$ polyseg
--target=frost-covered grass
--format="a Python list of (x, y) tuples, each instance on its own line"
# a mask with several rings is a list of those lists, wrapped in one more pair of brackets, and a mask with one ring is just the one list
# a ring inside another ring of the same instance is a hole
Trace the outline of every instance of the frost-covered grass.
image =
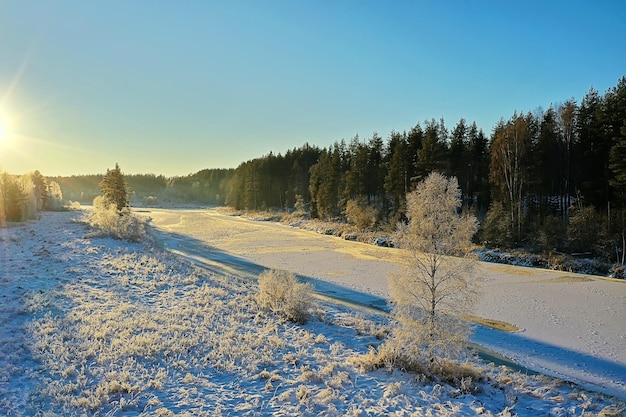
[(473, 361), (462, 366), (471, 370), (458, 385), (376, 366), (365, 366), (388, 326), (384, 318), (321, 302), (312, 310), (307, 325), (297, 325), (259, 308), (255, 300), (259, 285), (236, 276), (213, 275), (145, 243), (130, 243), (108, 238), (85, 238), (91, 231), (77, 219), (80, 214), (70, 213), (45, 213), (41, 221), (0, 231), (0, 298), (0, 415), (90, 416), (257, 415), (413, 415), (417, 416), (506, 415), (598, 415), (607, 407), (623, 407), (614, 400), (547, 377), (531, 377)]
[(611, 265), (595, 259), (579, 259), (562, 254), (541, 255), (529, 253), (522, 250), (503, 251), (495, 249), (481, 249), (476, 252), (482, 261), (511, 265), (534, 267), (544, 268), (554, 270), (596, 275), (607, 275)]

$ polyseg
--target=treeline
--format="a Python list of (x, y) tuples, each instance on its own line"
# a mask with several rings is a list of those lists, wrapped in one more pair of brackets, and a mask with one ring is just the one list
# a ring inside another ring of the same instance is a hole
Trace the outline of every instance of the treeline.
[(488, 171), (488, 140), (475, 123), (469, 124), (462, 119), (450, 134), (442, 121), (426, 121), (423, 126), (418, 124), (407, 132), (391, 132), (386, 143), (376, 132), (370, 138), (363, 140), (357, 135), (348, 142), (343, 140), (323, 149), (306, 144), (302, 147), (287, 151), (284, 155), (271, 153), (267, 156), (242, 163), (235, 171), (227, 203), (236, 209), (258, 209), (291, 208), (300, 197), (312, 216), (327, 219), (343, 217), (349, 201), (358, 200), (360, 204), (378, 208), (379, 220), (396, 220), (403, 216), (405, 211), (405, 196), (419, 180), (425, 178), (431, 171), (438, 171), (457, 176), (465, 185), (466, 203), (479, 206), (487, 203), (488, 184), (481, 184)]
[(269, 155), (242, 163), (234, 172), (227, 203), (237, 209), (277, 209), (292, 208), (300, 199), (313, 218), (334, 219), (344, 219), (349, 202), (356, 201), (361, 207), (370, 206), (376, 209), (378, 220), (394, 223), (404, 217), (406, 202), (406, 194), (431, 172), (436, 171), (457, 177), (463, 188), (464, 205), (479, 211), (486, 211), (490, 200), (489, 167), (489, 140), (476, 124), (461, 119), (450, 133), (443, 120), (438, 121), (432, 120), (416, 125), (408, 131), (390, 133), (386, 142), (375, 132), (371, 138), (363, 140), (357, 135), (349, 141), (339, 141), (327, 148), (320, 148), (306, 144), (302, 147), (290, 150), (283, 155)]
[(61, 189), (57, 183), (44, 177), (39, 171), (19, 176), (0, 171), (0, 226), (5, 226), (7, 222), (18, 222), (36, 218), (39, 212), (45, 210), (61, 210), (63, 199)]
[[(228, 193), (230, 182), (234, 169), (209, 169), (185, 176), (168, 178), (162, 175), (148, 174), (124, 174), (128, 188), (128, 192), (131, 205), (138, 206), (172, 205), (185, 204), (220, 205), (226, 204), (226, 198)], [(95, 197), (99, 195), (101, 191), (99, 186), (106, 174), (97, 174), (95, 175), (78, 175), (67, 177), (55, 177), (54, 180), (59, 183), (65, 197), (68, 200), (91, 204)]]
[(348, 142), (340, 141), (321, 149), (307, 144), (283, 154), (270, 154), (241, 164), (234, 172), (226, 204), (238, 209), (292, 208), (300, 200), (314, 218), (345, 219), (348, 206), (374, 209), (379, 223), (393, 224), (404, 217), (407, 193), (433, 170), (456, 178), (461, 188), (464, 207), (476, 213), (483, 223), (479, 238), (490, 246), (511, 247), (522, 246), (541, 251), (567, 251), (624, 262), (624, 231), (626, 176), (626, 76), (603, 95), (593, 88), (586, 93), (579, 104), (573, 99), (528, 113), (515, 113), (508, 119), (501, 119), (488, 136), (473, 123), (461, 118), (450, 130), (443, 120), (428, 120), (404, 132), (391, 131), (385, 140), (376, 133), (364, 140), (356, 136)]

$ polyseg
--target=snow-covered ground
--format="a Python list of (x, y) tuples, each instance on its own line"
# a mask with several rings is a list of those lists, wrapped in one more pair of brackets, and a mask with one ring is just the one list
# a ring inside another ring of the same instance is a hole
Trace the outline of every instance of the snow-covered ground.
[[(159, 236), (179, 257), (149, 245), (92, 237), (78, 212), (44, 213), (41, 220), (0, 230), (0, 416), (147, 415), (163, 416), (186, 415), (516, 415), (609, 415), (625, 406), (618, 399), (589, 391), (557, 379), (517, 374), (502, 368), (484, 365), (485, 380), (476, 383), (476, 391), (469, 393), (443, 383), (424, 381), (404, 372), (363, 371), (359, 365), (366, 359), (369, 346), (381, 343), (374, 335), (387, 325), (383, 317), (321, 301), (308, 324), (301, 326), (282, 322), (270, 314), (259, 312), (254, 301), (256, 282), (252, 279), (265, 267), (290, 269), (313, 280), (324, 292), (367, 303), (380, 304), (387, 287), (381, 283), (398, 253), (390, 252), (381, 259), (377, 248), (364, 245), (349, 247), (346, 243), (278, 225), (262, 224), (200, 211), (154, 211), (146, 214), (152, 217)], [(580, 361), (581, 369), (613, 372), (611, 390), (623, 390), (624, 362), (618, 346), (579, 350), (544, 340), (524, 321), (526, 317), (507, 310), (532, 309), (537, 321), (560, 321), (568, 327), (580, 324), (559, 309), (559, 298), (575, 296), (559, 290), (557, 300), (549, 305), (539, 296), (523, 304), (524, 282), (531, 288), (540, 277), (524, 275), (505, 292), (495, 281), (486, 281), (486, 290), (510, 294), (494, 313), (524, 328), (524, 332), (507, 335), (511, 342), (495, 334), (477, 332), (477, 341), (495, 346), (530, 346), (537, 361), (545, 356), (547, 364), (537, 366), (558, 373), (552, 366), (561, 353), (566, 371), (570, 358)], [(595, 287), (596, 279), (572, 282), (584, 293), (599, 294), (579, 301), (579, 311), (593, 324), (570, 333), (587, 339), (586, 329), (609, 327), (624, 317), (622, 287)], [(599, 300), (614, 316), (597, 315), (589, 304)], [(559, 286), (565, 279), (542, 282), (541, 294), (549, 298), (551, 284)], [(622, 297), (622, 306), (611, 303), (612, 297)], [(356, 261), (345, 265), (337, 254)], [(493, 305), (490, 301), (479, 314), (485, 315)], [(615, 358), (604, 357), (614, 351)]]
[[(480, 327), (475, 330), (472, 340), (521, 364), (537, 371), (569, 380), (626, 399), (626, 294), (626, 282), (572, 273), (480, 262), (476, 271), (483, 280), (483, 292), (475, 314), (481, 317), (503, 321), (519, 327), (522, 331), (511, 334)], [(241, 261), (264, 267), (288, 269), (312, 280), (321, 291), (369, 304), (382, 304), (387, 297), (387, 276), (403, 259), (400, 251), (347, 241), (270, 222), (255, 222), (240, 217), (226, 216), (210, 210), (165, 211), (153, 210), (148, 214), (157, 228), (166, 232), (162, 237), (169, 247), (209, 258), (225, 254), (238, 256)]]

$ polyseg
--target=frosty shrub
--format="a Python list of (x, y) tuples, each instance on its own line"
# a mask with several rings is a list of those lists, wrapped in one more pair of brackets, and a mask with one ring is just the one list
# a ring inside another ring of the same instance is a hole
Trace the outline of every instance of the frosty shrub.
[(154, 196), (147, 196), (143, 198), (143, 206), (146, 207), (156, 207), (158, 203), (158, 198)]
[(295, 202), (294, 207), (295, 211), (294, 213), (302, 216), (306, 214), (306, 205), (304, 201), (303, 196), (299, 194), (295, 194)]
[(358, 199), (352, 199), (347, 202), (345, 213), (347, 220), (358, 228), (361, 229), (367, 229), (375, 225), (378, 217), (378, 210), (370, 205), (368, 205), (362, 197)]
[(67, 209), (69, 210), (76, 211), (80, 211), (82, 207), (80, 203), (81, 202), (74, 201), (70, 201), (66, 206)]
[(256, 298), (259, 305), (262, 309), (285, 317), (287, 320), (299, 323), (306, 323), (308, 316), (308, 312), (312, 305), (312, 285), (305, 283), (299, 283), (294, 274), (288, 271), (280, 270), (267, 270), (259, 276), (259, 291)]
[(626, 279), (626, 269), (624, 265), (622, 264), (614, 264), (611, 268), (610, 272), (612, 277), (618, 279)]
[(45, 204), (45, 210), (58, 211), (63, 210), (63, 198), (62, 191), (59, 184), (54, 181), (47, 181), (47, 198)]
[(33, 213), (36, 212), (36, 201), (33, 207), (33, 188), (32, 184), (17, 176), (11, 175), (5, 172), (0, 172), (0, 225), (7, 221), (12, 222), (17, 222), (24, 221), (32, 217)]
[(511, 246), (513, 239), (511, 228), (511, 223), (509, 214), (502, 203), (495, 200), (491, 205), (487, 213), (482, 230), (481, 239), (487, 243), (491, 247), (507, 247)]
[(560, 216), (551, 215), (547, 215), (543, 221), (543, 225), (539, 229), (537, 234), (536, 243), (543, 252), (561, 251), (564, 247), (566, 232), (566, 227)]
[(584, 253), (591, 252), (597, 246), (604, 227), (602, 219), (593, 206), (587, 207), (577, 207), (571, 211), (567, 231), (567, 238), (570, 249), (574, 252)]
[(143, 226), (137, 217), (132, 214), (128, 208), (117, 210), (116, 206), (108, 202), (101, 196), (94, 198), (93, 207), (93, 211), (89, 216), (88, 221), (91, 226), (99, 231), (101, 234), (111, 236), (118, 239), (123, 239), (133, 241), (140, 241), (143, 235)]
[(25, 174), (17, 178), (20, 183), (20, 187), (23, 191), (25, 195), (25, 198), (23, 202), (23, 215), (25, 219), (33, 219), (37, 218), (38, 206), (35, 186), (32, 180), (32, 174)]

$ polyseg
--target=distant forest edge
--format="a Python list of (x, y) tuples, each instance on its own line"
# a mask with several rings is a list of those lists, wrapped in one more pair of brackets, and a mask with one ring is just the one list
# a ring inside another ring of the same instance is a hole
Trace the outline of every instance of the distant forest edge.
[[(148, 206), (197, 205), (227, 205), (227, 195), (235, 169), (206, 169), (187, 176), (173, 177), (151, 174), (123, 174), (129, 189), (129, 194), (132, 206)], [(66, 177), (50, 177), (59, 184), (66, 200), (79, 202), (83, 204), (90, 204), (96, 196), (102, 194), (99, 186), (105, 174), (96, 174), (94, 175), (81, 175)]]
[[(426, 120), (405, 131), (391, 131), (385, 141), (377, 132), (368, 138), (354, 137), (348, 141), (337, 141), (325, 149), (309, 144), (277, 154), (273, 153), (241, 163), (236, 169), (206, 169), (187, 176), (168, 178), (155, 174), (125, 175), (134, 206), (210, 205), (226, 205), (239, 210), (296, 210), (313, 218), (353, 222), (364, 215), (372, 220), (361, 224), (370, 228), (393, 228), (398, 221), (405, 219), (406, 194), (432, 171), (456, 177), (461, 188), (464, 208), (476, 214), (482, 223), (477, 239), (489, 247), (509, 248), (520, 247), (543, 253), (573, 253), (623, 265), (626, 245), (626, 75), (602, 95), (592, 87), (578, 103), (574, 98), (526, 113), (516, 112), (507, 120), (501, 118), (488, 136), (474, 123), (461, 119), (450, 129), (443, 120)], [(60, 186), (64, 199), (90, 203), (98, 193), (103, 174), (49, 178)]]

